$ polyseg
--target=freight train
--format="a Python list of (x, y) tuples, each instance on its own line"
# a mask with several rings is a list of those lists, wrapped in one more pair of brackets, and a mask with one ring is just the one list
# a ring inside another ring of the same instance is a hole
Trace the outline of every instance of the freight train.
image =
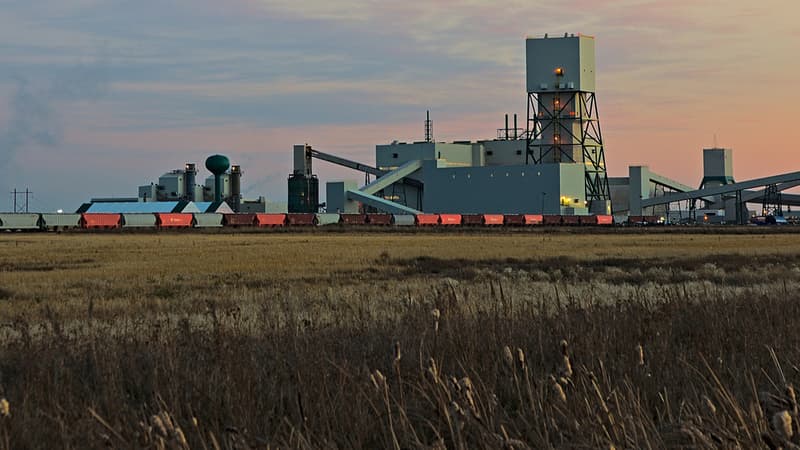
[[(129, 214), (121, 213), (43, 214), (0, 214), (0, 231), (57, 231), (73, 229), (94, 230), (155, 229), (258, 228), (328, 226), (332, 225), (349, 226), (423, 227), (510, 227), (571, 225), (576, 226), (614, 226), (614, 218), (608, 215), (573, 216), (563, 215), (519, 214), (423, 214), (410, 215), (390, 214), (274, 213), (233, 214), (211, 213), (141, 213)], [(655, 225), (657, 218), (650, 218)]]

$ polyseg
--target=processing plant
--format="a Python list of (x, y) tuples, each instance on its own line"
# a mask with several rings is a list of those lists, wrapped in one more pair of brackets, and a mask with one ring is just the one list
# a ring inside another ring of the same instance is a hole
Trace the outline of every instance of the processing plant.
[[(288, 179), (288, 212), (293, 213), (314, 213), (324, 210), (329, 213), (380, 212), (394, 214), (448, 213), (463, 214), (537, 214), (570, 216), (615, 215), (620, 222), (631, 216), (658, 215), (668, 220), (676, 216), (694, 220), (716, 217), (720, 222), (745, 223), (751, 215), (747, 203), (760, 203), (762, 215), (783, 214), (783, 207), (800, 206), (800, 196), (781, 192), (800, 184), (800, 171), (739, 182), (734, 181), (731, 149), (712, 148), (704, 150), (704, 177), (697, 188), (664, 177), (644, 166), (631, 166), (628, 177), (608, 177), (596, 93), (595, 39), (591, 36), (566, 34), (561, 37), (526, 38), (526, 57), (527, 115), (524, 129), (517, 128), (516, 114), (512, 128), (507, 123), (495, 139), (476, 141), (435, 142), (430, 117), (425, 120), (425, 140), (411, 143), (397, 142), (375, 146), (375, 164), (366, 164), (317, 150), (306, 144), (294, 146), (293, 170)], [(314, 158), (364, 173), (367, 182), (362, 185), (353, 180), (326, 182), (326, 203), (320, 203), (319, 180), (312, 169)]]
[[(436, 142), (429, 113), (424, 123), (424, 139), (414, 142), (397, 142), (375, 145), (375, 163), (363, 163), (319, 150), (306, 143), (293, 147), (293, 169), (288, 178), (288, 207), (268, 206), (264, 197), (246, 201), (241, 194), (242, 168), (221, 155), (211, 155), (205, 165), (211, 174), (202, 185), (197, 183), (198, 167), (194, 162), (163, 174), (156, 183), (139, 186), (137, 196), (128, 198), (96, 198), (80, 207), (76, 214), (225, 214), (225, 221), (216, 216), (214, 223), (231, 226), (287, 224), (296, 225), (344, 223), (399, 224), (496, 225), (648, 223), (781, 223), (800, 203), (800, 195), (784, 192), (800, 185), (800, 171), (741, 181), (734, 178), (732, 149), (714, 147), (703, 150), (703, 178), (696, 183), (683, 183), (659, 174), (647, 166), (630, 166), (626, 177), (608, 177), (596, 90), (595, 40), (592, 36), (563, 34), (526, 39), (526, 114), (520, 127), (517, 115), (505, 115), (505, 124), (491, 140)], [(365, 181), (337, 180), (324, 182), (325, 202), (321, 202), (320, 181), (314, 171), (315, 159), (348, 168), (362, 175)], [(61, 227), (55, 218), (31, 215), (26, 219), (13, 215), (0, 218), (0, 229), (30, 229)], [(159, 216), (147, 217), (140, 224), (156, 226)], [(129, 227), (141, 216), (119, 221)], [(205, 215), (193, 223), (207, 223)], [(68, 222), (76, 227), (77, 215)], [(284, 216), (264, 214), (267, 210)]]
[(183, 200), (192, 201), (224, 201), (230, 205), (234, 211), (238, 211), (241, 200), (241, 182), (242, 172), (239, 165), (231, 166), (228, 158), (222, 155), (211, 155), (206, 162), (207, 169), (212, 173), (201, 186), (196, 183), (198, 173), (196, 163), (186, 163), (184, 169), (175, 169), (164, 174), (159, 178), (157, 183), (139, 186), (138, 191), (138, 200), (144, 202), (171, 201)]
[(196, 163), (186, 163), (184, 169), (175, 169), (165, 173), (158, 178), (158, 182), (139, 186), (137, 197), (123, 198), (94, 198), (88, 203), (84, 205), (117, 203), (121, 204), (119, 213), (132, 209), (131, 203), (192, 202), (203, 204), (214, 204), (213, 210), (248, 213), (266, 212), (266, 201), (263, 196), (256, 199), (244, 199), (241, 192), (241, 181), (243, 173), (240, 165), (231, 165), (229, 159), (222, 155), (212, 155), (206, 159), (206, 167), (212, 175), (206, 178), (203, 184), (197, 184), (198, 169)]
[(396, 142), (375, 147), (375, 166), (359, 163), (315, 150), (307, 145), (294, 146), (294, 168), (289, 180), (289, 212), (316, 212), (319, 205), (319, 182), (312, 169), (312, 160), (316, 158), (358, 170), (377, 179), (360, 187), (353, 180), (326, 183), (326, 211), (350, 213), (365, 209), (389, 213), (415, 214), (422, 213), (528, 213), (564, 215), (611, 214), (611, 201), (595, 94), (594, 40), (591, 36), (572, 35), (561, 38), (528, 39), (527, 44), (527, 65), (528, 109), (526, 130), (519, 130), (515, 115), (514, 126), (509, 128), (508, 121), (497, 139), (474, 142), (464, 141), (446, 143), (434, 141), (430, 119), (426, 119), (425, 140), (411, 143)]
[(221, 155), (212, 155), (206, 159), (206, 167), (212, 175), (205, 179), (204, 184), (200, 185), (196, 183), (198, 171), (196, 163), (186, 163), (184, 168), (172, 170), (159, 177), (158, 182), (139, 186), (137, 197), (110, 197), (92, 198), (90, 202), (82, 204), (78, 213), (94, 212), (115, 213), (156, 213), (160, 212), (189, 213), (195, 212), (195, 204), (202, 212), (229, 213), (264, 213), (267, 209), (266, 199), (262, 196), (255, 199), (244, 199), (241, 193), (241, 180), (243, 173), (240, 165), (231, 165), (228, 157)]

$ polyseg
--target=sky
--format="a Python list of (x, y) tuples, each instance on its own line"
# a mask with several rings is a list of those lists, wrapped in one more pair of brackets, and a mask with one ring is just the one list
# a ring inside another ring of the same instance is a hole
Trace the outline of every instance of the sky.
[[(243, 167), (243, 195), (285, 202), (287, 174), (291, 171), (293, 144), (310, 143), (314, 148), (373, 164), (375, 144), (423, 139), (425, 110), (431, 110), (436, 141), (494, 138), (507, 113), (526, 117), (525, 38), (576, 32), (596, 36), (597, 98), (609, 176), (626, 176), (629, 165), (648, 165), (654, 172), (697, 186), (702, 176), (702, 148), (715, 145), (733, 148), (734, 174), (738, 180), (800, 170), (800, 152), (795, 151), (793, 133), (800, 116), (800, 3), (795, 0), (669, 0), (552, 0), (465, 1), (313, 0), (0, 0), (0, 201), (0, 210), (11, 210), (11, 189), (32, 190), (31, 208), (43, 211), (76, 208), (91, 197), (136, 196), (137, 186), (155, 181), (163, 173), (220, 152)], [(362, 178), (358, 174), (317, 161), (314, 169), (322, 181)]]

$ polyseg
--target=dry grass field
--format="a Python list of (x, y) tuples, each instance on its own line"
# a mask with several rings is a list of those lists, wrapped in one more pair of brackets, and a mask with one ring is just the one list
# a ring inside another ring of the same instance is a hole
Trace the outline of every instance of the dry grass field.
[(800, 379), (800, 234), (760, 231), (737, 233), (439, 233), (39, 234), (3, 234), (0, 242), (0, 449), (39, 448), (160, 448), (238, 449), (261, 448), (800, 448), (800, 416), (794, 390)]

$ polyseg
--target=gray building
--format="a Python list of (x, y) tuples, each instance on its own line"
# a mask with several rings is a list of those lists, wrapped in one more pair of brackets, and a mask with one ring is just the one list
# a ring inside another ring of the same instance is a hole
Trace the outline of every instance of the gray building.
[(376, 145), (374, 166), (349, 160), (301, 145), (295, 146), (293, 176), (289, 183), (290, 212), (293, 198), (317, 198), (316, 183), (298, 183), (297, 178), (317, 179), (311, 169), (312, 159), (316, 158), (363, 172), (377, 179), (362, 186), (351, 180), (327, 182), (326, 212), (385, 212), (397, 214), (435, 213), (534, 213), (576, 215), (593, 213), (610, 214), (610, 197), (594, 96), (595, 84), (594, 38), (587, 36), (566, 35), (562, 38), (527, 39), (527, 89), (529, 98), (528, 131), (518, 130), (515, 115), (513, 128), (509, 129), (507, 115), (505, 129), (498, 130), (498, 139), (471, 141), (437, 142), (432, 138), (432, 123), (426, 119), (425, 140), (411, 143), (398, 142)]
[(525, 164), (525, 140), (510, 139), (473, 142), (438, 143), (434, 142), (396, 143), (376, 146), (376, 169), (387, 172), (373, 182), (361, 187), (354, 180), (329, 182), (326, 187), (328, 212), (356, 212), (360, 210), (411, 213), (420, 212), (443, 213), (507, 213), (588, 214), (584, 185), (584, 164), (565, 163)]

